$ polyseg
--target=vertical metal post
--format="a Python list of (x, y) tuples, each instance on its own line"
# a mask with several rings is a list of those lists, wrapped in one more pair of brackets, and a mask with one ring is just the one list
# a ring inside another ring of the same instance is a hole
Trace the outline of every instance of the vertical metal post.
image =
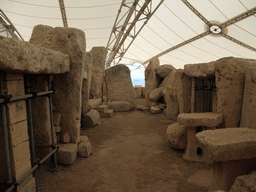
[[(52, 148), (53, 150), (56, 146), (54, 135), (55, 134), (53, 122), (53, 116), (52, 101), (52, 95), (50, 95), (48, 97), (49, 99), (49, 103), (50, 117), (51, 130), (52, 140)], [(58, 169), (57, 158), (56, 153), (53, 154), (54, 169), (56, 170)], [(50, 78), (49, 76), (48, 83), (48, 91), (52, 90), (51, 89), (51, 85)]]
[[(33, 168), (37, 163), (36, 162), (35, 148), (34, 139), (34, 133), (32, 117), (32, 110), (31, 99), (27, 99), (26, 101), (27, 111), (27, 120), (28, 128), (29, 140), (30, 146), (31, 162)], [(27, 75), (25, 79), (26, 94), (30, 94), (31, 92), (30, 84), (29, 79), (29, 75)], [(35, 180), (36, 186), (37, 191), (38, 189), (37, 174), (37, 170), (35, 170), (34, 173)]]
[(201, 92), (201, 114), (203, 111), (203, 99), (204, 85), (204, 79), (202, 79), (202, 83)]
[[(10, 158), (9, 143), (8, 130), (7, 123), (6, 108), (6, 104), (4, 103), (2, 104), (1, 105), (2, 119), (3, 133), (4, 141), (5, 147), (4, 145), (5, 150), (6, 162), (7, 171), (7, 175), (8, 181), (7, 182), (8, 184), (12, 183), (12, 179), (11, 164)], [(5, 94), (4, 91), (3, 77), (3, 73), (1, 71), (0, 76), (0, 94), (3, 95)]]
[(211, 101), (211, 94), (210, 96), (211, 90), (211, 81), (212, 80), (208, 79), (208, 84), (207, 97), (208, 102), (207, 105), (208, 103), (207, 108), (207, 112), (210, 112), (211, 110), (210, 106), (212, 102)]

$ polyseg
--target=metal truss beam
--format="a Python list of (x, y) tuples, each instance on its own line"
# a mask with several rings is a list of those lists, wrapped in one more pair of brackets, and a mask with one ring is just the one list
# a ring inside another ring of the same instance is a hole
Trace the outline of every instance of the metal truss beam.
[(209, 26), (212, 24), (202, 15), (186, 0), (181, 0), (184, 4), (196, 14), (201, 20)]
[(235, 24), (235, 23), (240, 21), (246, 18), (255, 14), (256, 14), (256, 7), (255, 7), (251, 9), (231, 19), (225, 22), (220, 25), (221, 28), (224, 28), (230, 25)]
[(11, 35), (13, 39), (14, 38), (22, 41), (24, 41), (23, 37), (21, 35), (9, 19), (1, 9), (0, 10), (0, 24), (2, 24), (4, 28), (0, 30), (2, 31), (0, 32), (4, 32), (5, 31)]
[(209, 31), (207, 31), (194, 37), (175, 46), (172, 47), (160, 53), (149, 59), (142, 63), (145, 64), (151, 60), (151, 59), (155, 57), (159, 57), (164, 55), (172, 51), (181, 47), (190, 43), (206, 36), (210, 34), (211, 32)]
[(64, 2), (64, 0), (59, 0), (59, 4), (62, 17), (63, 25), (64, 27), (68, 27), (67, 19), (66, 14)]
[(250, 46), (232, 37), (224, 33), (220, 33), (220, 35), (221, 35), (229, 40), (230, 40), (238, 44), (239, 45), (251, 50), (255, 52), (256, 52), (256, 48)]
[[(134, 0), (133, 4), (129, 8), (129, 5), (125, 3), (125, 0), (123, 0), (123, 1), (120, 8), (107, 45), (107, 48), (111, 51), (109, 55), (107, 60), (106, 67), (109, 67), (112, 61), (114, 61), (117, 65), (121, 60), (122, 58), (133, 42), (139, 33), (147, 23), (148, 21), (155, 12), (163, 2), (165, 0), (160, 0), (160, 1), (155, 8), (152, 8), (152, 0), (144, 0), (144, 1), (143, 5), (139, 5), (139, 1), (138, 0)], [(121, 9), (125, 7), (129, 9), (125, 15), (127, 17), (124, 19), (124, 16), (120, 18)], [(124, 21), (122, 24), (122, 20), (124, 20)], [(115, 61), (118, 60), (117, 62)]]

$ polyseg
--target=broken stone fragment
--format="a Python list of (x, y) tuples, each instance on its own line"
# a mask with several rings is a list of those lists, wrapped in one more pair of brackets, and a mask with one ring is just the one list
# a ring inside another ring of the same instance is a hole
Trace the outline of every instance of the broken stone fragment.
[(57, 160), (58, 164), (69, 165), (70, 165), (75, 161), (77, 154), (77, 144), (69, 143), (67, 144), (60, 144), (58, 145), (59, 149), (57, 152)]
[(89, 128), (90, 128), (96, 125), (100, 120), (100, 115), (98, 111), (93, 109), (91, 109), (83, 118), (83, 123), (84, 127)]
[(155, 102), (156, 102), (163, 96), (162, 92), (164, 88), (165, 87), (161, 87), (157, 88), (151, 91), (150, 95), (149, 96), (150, 101)]
[(157, 107), (152, 106), (151, 108), (150, 106), (150, 112), (153, 114), (157, 114), (162, 112), (162, 109), (161, 109)]
[(89, 142), (80, 142), (78, 145), (78, 154), (82, 157), (89, 157), (89, 156), (91, 153), (91, 143)]
[(89, 138), (86, 136), (80, 136), (80, 142), (78, 143), (85, 142), (89, 142)]
[(166, 65), (161, 65), (156, 71), (157, 75), (162, 78), (163, 78), (167, 77), (172, 70), (175, 69), (172, 65), (164, 64)]
[(64, 143), (70, 143), (70, 137), (67, 131), (66, 133), (62, 134), (61, 137), (61, 142)]
[(54, 126), (54, 129), (56, 133), (60, 133), (61, 132), (61, 128), (58, 124), (58, 126)]
[(186, 126), (182, 125), (178, 123), (174, 123), (174, 124), (169, 125), (166, 131), (167, 131), (167, 136), (169, 145), (173, 148), (176, 149), (186, 149), (187, 145), (187, 130)]

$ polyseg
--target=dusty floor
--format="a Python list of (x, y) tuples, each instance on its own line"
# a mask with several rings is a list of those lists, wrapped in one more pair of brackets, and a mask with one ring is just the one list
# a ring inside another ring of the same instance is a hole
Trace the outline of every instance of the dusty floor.
[(101, 125), (86, 130), (82, 130), (81, 135), (87, 135), (92, 145), (93, 154), (88, 158), (84, 158), (78, 157), (72, 166), (61, 166), (61, 172), (52, 172), (48, 171), (53, 167), (48, 163), (44, 164), (40, 167), (38, 180), (42, 192), (54, 192), (58, 191), (63, 192), (156, 192), (205, 192), (209, 186), (212, 178), (213, 170), (211, 165), (189, 162), (184, 161), (181, 157), (183, 152), (171, 149), (168, 144), (165, 137), (166, 129), (173, 121), (168, 120), (164, 114), (153, 114), (143, 111), (132, 111), (130, 112), (123, 112), (115, 113), (113, 117), (108, 119), (101, 119)]

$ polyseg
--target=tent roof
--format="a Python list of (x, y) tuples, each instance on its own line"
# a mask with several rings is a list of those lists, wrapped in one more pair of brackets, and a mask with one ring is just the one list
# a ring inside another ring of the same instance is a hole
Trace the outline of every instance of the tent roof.
[[(124, 64), (131, 64), (135, 62), (143, 63), (153, 57), (160, 54), (160, 64), (171, 64), (177, 68), (183, 68), (184, 64), (209, 62), (220, 58), (229, 56), (256, 59), (256, 15), (256, 0), (206, 0), (202, 1), (196, 0), (165, 0), (156, 11), (134, 40), (120, 62)], [(93, 46), (107, 46), (122, 0), (115, 0), (79, 1), (65, 0), (64, 2), (68, 27), (72, 27), (80, 29), (84, 31), (86, 35), (86, 51), (90, 51)], [(62, 18), (59, 3), (58, 1), (46, 0), (0, 0), (0, 7), (20, 33), (23, 38), (28, 41), (35, 25), (42, 24), (54, 27), (63, 26)], [(202, 37), (199, 35), (209, 31), (208, 21), (211, 25), (216, 24), (215, 28), (222, 25), (229, 20), (236, 21), (223, 28), (223, 33), (226, 37), (222, 35), (209, 33)], [(254, 10), (244, 19), (237, 17), (250, 9)], [(120, 16), (126, 17), (126, 11), (124, 6), (121, 10)], [(161, 0), (153, 0), (152, 7), (156, 7)], [(139, 6), (143, 5), (146, 0), (139, 0)], [(134, 0), (126, 0), (125, 3), (132, 3)], [(130, 40), (128, 37), (125, 44), (128, 44)], [(168, 53), (161, 55), (165, 51)], [(232, 20), (238, 18), (238, 20)], [(192, 38), (199, 37), (196, 39)]]

